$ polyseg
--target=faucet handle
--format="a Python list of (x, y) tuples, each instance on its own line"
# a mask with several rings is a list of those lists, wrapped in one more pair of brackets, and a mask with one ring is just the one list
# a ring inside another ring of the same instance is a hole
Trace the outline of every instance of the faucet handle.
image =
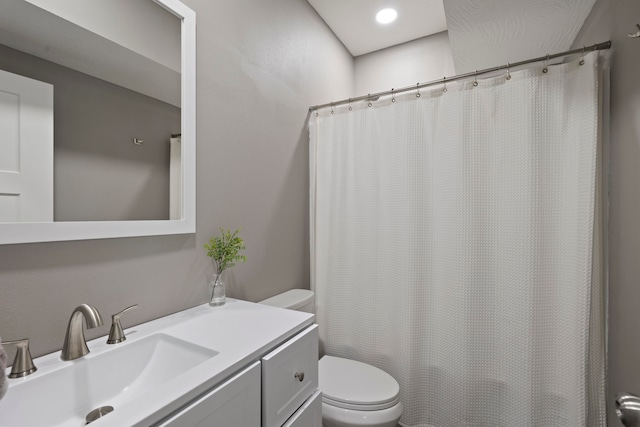
[(112, 323), (108, 339), (106, 344), (114, 344), (122, 342), (126, 340), (126, 336), (125, 335), (121, 325), (120, 318), (124, 313), (134, 309), (139, 306), (136, 304), (131, 306), (124, 309), (116, 314), (112, 315)]
[(29, 375), (37, 370), (37, 367), (33, 364), (33, 360), (29, 350), (29, 338), (11, 341), (3, 341), (1, 345), (15, 345), (17, 349), (11, 371), (8, 378), (20, 378)]

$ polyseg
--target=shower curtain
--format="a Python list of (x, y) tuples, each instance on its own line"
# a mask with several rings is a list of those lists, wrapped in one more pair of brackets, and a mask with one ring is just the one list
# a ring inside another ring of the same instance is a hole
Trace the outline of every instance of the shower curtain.
[(600, 177), (599, 80), (597, 52), (574, 62), (548, 67), (548, 73), (541, 66), (495, 77), (436, 88), (383, 97), (374, 101), (323, 109), (310, 115), (310, 145), (311, 285), (316, 295), (316, 310), (323, 353), (364, 361), (385, 370), (399, 381), (404, 411), (400, 424), (407, 426), (462, 427), (503, 427), (604, 426), (604, 314)]
[(182, 191), (183, 187), (182, 170), (182, 154), (181, 137), (172, 137), (170, 140), (170, 162), (169, 166), (170, 174), (170, 220), (181, 220), (183, 217), (183, 198)]

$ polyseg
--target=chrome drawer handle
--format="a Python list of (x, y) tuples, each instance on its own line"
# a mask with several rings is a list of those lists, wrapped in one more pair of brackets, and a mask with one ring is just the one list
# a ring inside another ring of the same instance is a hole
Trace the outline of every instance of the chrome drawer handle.
[(304, 372), (296, 372), (293, 376), (301, 382), (304, 380)]

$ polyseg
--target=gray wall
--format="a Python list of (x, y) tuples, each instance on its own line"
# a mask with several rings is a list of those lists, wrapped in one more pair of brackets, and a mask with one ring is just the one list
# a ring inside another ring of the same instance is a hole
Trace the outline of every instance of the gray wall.
[[(60, 349), (70, 312), (80, 303), (94, 303), (105, 318), (130, 304), (139, 303), (140, 307), (122, 319), (126, 327), (207, 302), (207, 276), (213, 270), (202, 246), (220, 228), (242, 228), (241, 235), (246, 241), (248, 261), (234, 268), (228, 293), (232, 296), (256, 301), (291, 288), (308, 287), (309, 277), (308, 228), (308, 137), (306, 127), (308, 106), (351, 95), (353, 91), (353, 59), (306, 1), (296, 0), (184, 0), (197, 14), (197, 231), (195, 235), (150, 237), (0, 246), (0, 337), (8, 339), (30, 337), (33, 355), (37, 356)], [(107, 335), (109, 324), (87, 333), (88, 338)]]
[[(171, 134), (180, 132), (180, 109), (152, 98), (22, 52), (0, 45), (0, 69), (52, 84), (54, 89), (54, 220), (59, 221), (169, 219), (169, 139)], [(134, 137), (146, 140), (144, 146), (136, 146), (131, 142)]]
[(398, 88), (405, 87), (451, 76), (455, 74), (453, 59), (448, 35), (446, 31), (360, 56), (355, 58), (355, 90), (358, 95), (362, 95)]
[(609, 358), (608, 362), (609, 388), (607, 400), (610, 426), (622, 426), (615, 418), (614, 407), (614, 397), (617, 392), (626, 391), (640, 394), (640, 318), (638, 307), (640, 300), (640, 204), (638, 189), (640, 178), (640, 40), (627, 37), (627, 33), (637, 32), (636, 23), (640, 23), (640, 3), (636, 0), (598, 0), (575, 42), (574, 48), (612, 39), (613, 47), (609, 53), (611, 61), (611, 108), (609, 206), (610, 271), (609, 276)]

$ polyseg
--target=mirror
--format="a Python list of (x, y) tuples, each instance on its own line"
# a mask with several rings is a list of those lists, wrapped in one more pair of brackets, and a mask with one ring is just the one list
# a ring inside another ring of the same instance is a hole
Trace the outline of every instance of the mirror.
[(0, 130), (3, 134), (0, 144), (0, 244), (190, 233), (195, 232), (195, 13), (178, 0), (9, 0), (0, 4)]

